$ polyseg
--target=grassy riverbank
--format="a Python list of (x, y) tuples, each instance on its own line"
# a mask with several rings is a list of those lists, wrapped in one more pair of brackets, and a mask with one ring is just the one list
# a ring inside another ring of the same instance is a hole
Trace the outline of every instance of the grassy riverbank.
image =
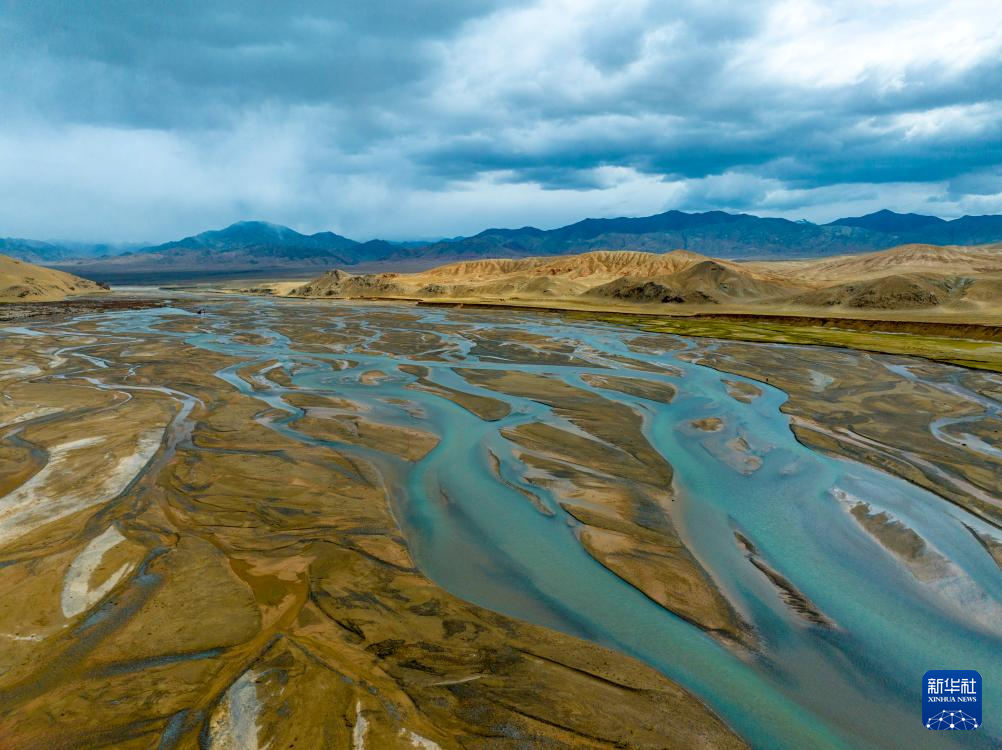
[(652, 332), (742, 341), (842, 347), (866, 351), (919, 357), (976, 369), (1002, 372), (1002, 326), (957, 321), (905, 320), (887, 320), (790, 315), (718, 314), (675, 316), (651, 313), (598, 311), (558, 305), (544, 306), (531, 304), (476, 302), (436, 302), (420, 302), (431, 305), (540, 310), (563, 313), (576, 319), (589, 319), (634, 326)]

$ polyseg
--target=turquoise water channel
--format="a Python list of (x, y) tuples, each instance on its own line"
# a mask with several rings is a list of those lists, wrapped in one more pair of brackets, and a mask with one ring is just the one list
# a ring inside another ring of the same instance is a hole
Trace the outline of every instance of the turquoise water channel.
[[(695, 693), (755, 748), (852, 748), (999, 747), (1002, 740), (1002, 573), (965, 525), (1001, 540), (1002, 532), (922, 489), (866, 466), (821, 455), (797, 443), (780, 408), (787, 395), (769, 386), (749, 405), (728, 396), (722, 379), (740, 379), (685, 360), (675, 336), (664, 353), (641, 353), (628, 347), (637, 330), (528, 313), (320, 303), (324, 306), (266, 300), (207, 302), (197, 333), (169, 331), (171, 318), (189, 313), (170, 308), (95, 316), (104, 332), (126, 336), (174, 336), (205, 349), (239, 357), (242, 365), (275, 360), (291, 374), (296, 389), (350, 399), (363, 405), (372, 420), (423, 428), (439, 436), (440, 444), (415, 464), (377, 451), (331, 443), (334, 448), (361, 454), (381, 468), (395, 513), (420, 569), (447, 590), (478, 605), (614, 647), (647, 663)], [(566, 425), (543, 404), (473, 387), (452, 370), (457, 366), (538, 372), (597, 393), (643, 415), (647, 439), (675, 468), (677, 498), (669, 512), (688, 545), (755, 632), (762, 647), (753, 653), (728, 647), (659, 606), (593, 560), (576, 540), (574, 522), (545, 490), (533, 487), (555, 514), (548, 517), (491, 473), (488, 450), (499, 456), (505, 479), (527, 487), (514, 445), (500, 435), (503, 428), (538, 420)], [(977, 731), (953, 734), (926, 731), (921, 722), (921, 677), (928, 669), (976, 669), (982, 674), (985, 725)], [(846, 502), (862, 500), (912, 528), (953, 564), (954, 577), (924, 584), (860, 526), (847, 511)], [(563, 363), (541, 362), (532, 357), (476, 354), (475, 337), (496, 327), (540, 335), (574, 348), (574, 359)], [(401, 363), (425, 366), (436, 383), (508, 401), (513, 411), (501, 421), (487, 422), (440, 396), (406, 388), (415, 378), (396, 369)], [(832, 629), (810, 625), (788, 608), (776, 589), (735, 544), (735, 529), (752, 541), (767, 564), (787, 578), (836, 624)], [(285, 389), (261, 377), (254, 389), (230, 367), (218, 376), (247, 394), (289, 414), (266, 423), (304, 442), (322, 442), (296, 432), (294, 419), (302, 413), (282, 400)], [(679, 395), (668, 405), (587, 385), (581, 374), (612, 374), (672, 384)], [(323, 355), (282, 335), (306, 313), (315, 334), (353, 332), (354, 341)], [(375, 352), (385, 336), (438, 333), (437, 359)], [(724, 441), (742, 436), (762, 464), (756, 471), (742, 471)], [(689, 423), (704, 417), (720, 417), (727, 426), (721, 434), (699, 433)], [(673, 367), (663, 373), (625, 368), (620, 358)], [(388, 377), (373, 384), (362, 384), (361, 373), (382, 370)], [(269, 343), (250, 345), (233, 339), (252, 331)]]

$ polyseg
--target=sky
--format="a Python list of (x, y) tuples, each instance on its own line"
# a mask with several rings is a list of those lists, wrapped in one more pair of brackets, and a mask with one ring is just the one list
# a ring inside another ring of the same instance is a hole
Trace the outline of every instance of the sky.
[(642, 216), (669, 210), (723, 210), (822, 222), (885, 208), (951, 217), (1002, 212), (1002, 5), (996, 0), (850, 0), (766, 2), (755, 0), (382, 0), (326, 2), (0, 0), (0, 236), (123, 242), (163, 241), (246, 219), (266, 220), (309, 232), (329, 229), (353, 238), (426, 239), (475, 233), (488, 226), (559, 226), (587, 217)]

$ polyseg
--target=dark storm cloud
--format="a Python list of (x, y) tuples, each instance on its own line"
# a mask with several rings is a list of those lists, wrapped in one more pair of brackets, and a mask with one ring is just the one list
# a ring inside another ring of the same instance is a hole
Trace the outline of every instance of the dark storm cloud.
[(0, 0), (0, 90), (4, 95), (0, 137), (0, 234), (159, 239), (246, 217), (261, 217), (309, 229), (332, 228), (363, 237), (449, 235), (503, 222), (557, 224), (587, 215), (644, 213), (673, 207), (737, 209), (827, 219), (844, 212), (883, 207), (944, 213), (1002, 211), (1002, 10), (985, 0), (865, 2), (600, 2), (596, 0), (312, 2), (72, 2)]
[(198, 125), (234, 114), (234, 109), (276, 102), (285, 105), (352, 105), (408, 95), (408, 87), (428, 74), (435, 61), (428, 44), (454, 33), (465, 20), (491, 10), (492, 3), (439, 0), (433, 2), (301, 3), (112, 2), (97, 4), (73, 2), (8, 2), (4, 10), (3, 63), (8, 86), (34, 104), (47, 108), (49, 114), (85, 121), (125, 123), (147, 127), (172, 126), (194, 119)]

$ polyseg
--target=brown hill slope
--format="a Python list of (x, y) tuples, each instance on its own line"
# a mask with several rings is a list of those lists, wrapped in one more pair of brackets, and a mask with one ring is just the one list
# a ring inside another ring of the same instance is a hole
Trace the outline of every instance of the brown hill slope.
[(392, 281), (398, 274), (376, 274), (354, 275), (338, 269), (334, 269), (301, 286), (295, 287), (286, 294), (290, 296), (311, 297), (388, 297), (409, 296), (406, 290)]
[(0, 254), (0, 302), (21, 302), (61, 300), (69, 296), (95, 293), (104, 291), (108, 288), (97, 283), (60, 271), (39, 266)]
[[(551, 258), (499, 259), (457, 262), (418, 273), (353, 275), (340, 270), (331, 271), (293, 291), (296, 296), (512, 296), (577, 296), (602, 285), (626, 278), (644, 279), (670, 277), (709, 265), (734, 274), (745, 275), (739, 264), (722, 261), (718, 262), (696, 253), (676, 251), (662, 255), (627, 251), (599, 251), (580, 255)], [(751, 272), (757, 278), (765, 278), (767, 274)]]
[(701, 254), (684, 250), (676, 250), (664, 254), (630, 251), (597, 251), (578, 255), (501, 260), (466, 261), (445, 265), (419, 273), (408, 275), (410, 279), (441, 283), (450, 282), (473, 283), (487, 281), (494, 282), (504, 278), (515, 279), (544, 276), (587, 281), (591, 283), (628, 276), (651, 277), (675, 274), (711, 261), (723, 267), (741, 270), (764, 278), (773, 276), (767, 269), (753, 269), (749, 265), (731, 261), (715, 260)]
[(868, 311), (901, 310), (1002, 311), (998, 293), (1002, 290), (1002, 244), (973, 247), (947, 247), (908, 245), (877, 253), (807, 261), (743, 262), (720, 260), (683, 250), (660, 254), (626, 251), (600, 251), (571, 256), (457, 262), (419, 273), (354, 275), (334, 270), (290, 292), (296, 296), (401, 298), (505, 302), (549, 301), (617, 307), (666, 305), (773, 311), (821, 310)]
[(922, 245), (904, 245), (878, 252), (816, 260), (748, 263), (750, 267), (786, 276), (794, 275), (810, 283), (836, 282), (910, 273), (966, 276), (990, 273), (1002, 273), (1002, 243), (970, 247)]
[(756, 271), (741, 264), (724, 262), (707, 258), (672, 273), (662, 274), (647, 278), (640, 276), (623, 277), (591, 289), (586, 293), (593, 297), (611, 297), (636, 302), (656, 302), (682, 304), (703, 304), (772, 298), (787, 295), (802, 288), (798, 283), (770, 274)]
[(914, 274), (894, 274), (873, 279), (866, 278), (832, 286), (795, 296), (787, 300), (787, 304), (809, 307), (842, 307), (858, 309), (884, 310), (929, 308), (961, 300), (969, 283), (955, 278), (934, 276), (926, 277)]

